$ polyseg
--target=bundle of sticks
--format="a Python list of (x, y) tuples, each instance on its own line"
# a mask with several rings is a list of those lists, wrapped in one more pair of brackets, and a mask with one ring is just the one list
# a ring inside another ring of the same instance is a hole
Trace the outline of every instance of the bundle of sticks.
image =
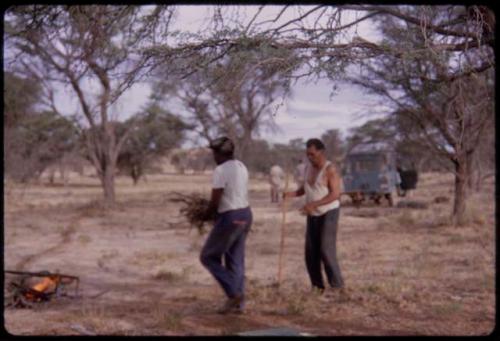
[(202, 194), (198, 193), (185, 194), (177, 192), (172, 192), (170, 196), (169, 201), (184, 204), (180, 211), (181, 215), (186, 217), (191, 226), (195, 226), (200, 234), (203, 234), (205, 231), (204, 227), (205, 223), (209, 221), (213, 221), (214, 217), (209, 217), (205, 216), (205, 214), (209, 205), (209, 200), (205, 198)]

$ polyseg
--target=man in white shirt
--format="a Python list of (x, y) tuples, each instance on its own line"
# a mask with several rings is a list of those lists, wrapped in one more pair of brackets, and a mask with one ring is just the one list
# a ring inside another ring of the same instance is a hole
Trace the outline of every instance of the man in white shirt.
[(278, 203), (279, 201), (279, 194), (283, 189), (283, 184), (285, 175), (283, 169), (278, 165), (273, 165), (270, 170), (269, 181), (271, 189), (271, 203)]
[[(244, 308), (244, 263), (245, 243), (248, 232), (252, 223), (252, 214), (248, 200), (248, 170), (241, 161), (234, 159), (234, 143), (226, 137), (221, 137), (211, 142), (209, 147), (213, 150), (214, 159), (217, 165), (213, 173), (211, 201), (206, 213), (207, 217), (215, 215), (216, 217), (214, 226), (210, 233), (200, 254), (200, 261), (210, 272), (221, 286), (228, 298), (224, 306), (218, 313), (242, 313)], [(224, 256), (224, 265), (221, 263)]]

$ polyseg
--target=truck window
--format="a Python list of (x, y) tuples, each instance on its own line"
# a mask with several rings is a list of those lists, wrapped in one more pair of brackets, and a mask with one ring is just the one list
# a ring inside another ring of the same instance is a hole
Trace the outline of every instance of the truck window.
[(375, 160), (367, 159), (362, 159), (364, 160), (359, 160), (357, 163), (357, 170), (362, 172), (371, 171), (377, 170), (377, 162), (376, 164)]
[(351, 162), (349, 162), (345, 164), (344, 167), (345, 167), (344, 170), (344, 174), (350, 174), (352, 172), (351, 168), (352, 168), (351, 166)]

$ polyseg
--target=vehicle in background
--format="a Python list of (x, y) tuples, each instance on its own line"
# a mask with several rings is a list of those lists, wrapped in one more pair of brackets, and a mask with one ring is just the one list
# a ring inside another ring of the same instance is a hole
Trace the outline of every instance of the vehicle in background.
[(407, 191), (411, 189), (415, 189), (418, 178), (416, 171), (412, 170), (404, 170), (398, 167), (395, 149), (386, 143), (380, 142), (374, 143), (365, 143), (355, 146), (346, 156), (342, 170), (343, 186), (342, 194), (350, 196), (354, 204), (357, 205), (366, 200), (373, 200), (376, 204), (380, 204), (382, 197), (386, 199), (391, 207), (394, 205), (394, 197), (396, 193), (400, 196), (405, 196)]

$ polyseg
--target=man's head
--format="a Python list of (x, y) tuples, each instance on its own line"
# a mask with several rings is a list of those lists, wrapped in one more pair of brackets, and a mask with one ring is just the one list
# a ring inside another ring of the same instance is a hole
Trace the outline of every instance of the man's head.
[(315, 166), (319, 166), (325, 158), (324, 151), (325, 151), (325, 147), (321, 140), (314, 138), (310, 139), (306, 142), (306, 155), (311, 164)]
[(229, 159), (232, 159), (234, 156), (234, 143), (227, 137), (223, 136), (218, 138), (214, 140), (210, 143), (209, 148), (212, 149), (214, 158), (216, 164), (220, 164)]

